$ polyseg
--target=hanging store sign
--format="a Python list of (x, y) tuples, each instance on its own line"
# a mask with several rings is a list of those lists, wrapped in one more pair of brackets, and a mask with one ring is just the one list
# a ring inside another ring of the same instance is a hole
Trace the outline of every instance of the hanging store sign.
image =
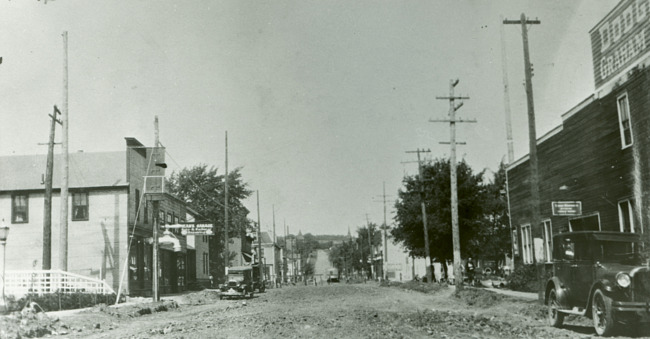
[(162, 226), (166, 228), (180, 229), (182, 235), (213, 235), (213, 224), (174, 224), (170, 225)]
[(602, 20), (590, 31), (593, 60), (595, 85), (597, 89), (616, 76), (638, 63), (650, 50), (650, 0), (629, 0), (621, 2)]
[(578, 216), (582, 215), (582, 205), (581, 201), (559, 201), (555, 202), (552, 202), (552, 216)]

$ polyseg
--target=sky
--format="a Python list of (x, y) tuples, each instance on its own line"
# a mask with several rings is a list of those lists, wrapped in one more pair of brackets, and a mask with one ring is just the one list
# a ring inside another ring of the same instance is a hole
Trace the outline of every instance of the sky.
[[(619, 1), (366, 1), (329, 0), (317, 1), (205, 1), (133, 0), (127, 1), (47, 0), (0, 0), (0, 117), (0, 155), (45, 154), (49, 130), (49, 113), (63, 102), (64, 54), (62, 32), (68, 32), (69, 152), (124, 151), (126, 137), (135, 137), (149, 147), (154, 143), (154, 116), (159, 118), (160, 140), (167, 150), (168, 173), (204, 163), (225, 173), (225, 141), (228, 134), (228, 170), (240, 167), (243, 179), (259, 196), (262, 230), (271, 230), (274, 222), (280, 236), (285, 224), (291, 233), (346, 234), (369, 222), (384, 223), (384, 186), (388, 225), (393, 224), (393, 205), (404, 176), (417, 174), (416, 154), (404, 152), (422, 148), (431, 150), (427, 159), (448, 158), (449, 124), (428, 122), (446, 118), (450, 103), (435, 97), (448, 95), (450, 79), (459, 79), (455, 94), (470, 97), (456, 115), (478, 123), (458, 125), (457, 140), (468, 144), (458, 147), (458, 160), (464, 159), (476, 172), (485, 169), (488, 178), (507, 154), (501, 33), (503, 29), (515, 154), (516, 159), (529, 153), (521, 26), (501, 24), (500, 18), (519, 19), (522, 13), (542, 24), (529, 26), (529, 47), (534, 70), (533, 86), (538, 138), (562, 123), (561, 115), (595, 92), (589, 32)], [(245, 203), (257, 221), (257, 197), (254, 193)]]

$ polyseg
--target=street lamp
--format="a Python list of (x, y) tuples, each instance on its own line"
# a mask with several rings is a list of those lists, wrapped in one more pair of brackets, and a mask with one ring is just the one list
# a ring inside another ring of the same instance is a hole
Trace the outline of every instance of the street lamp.
[(9, 230), (9, 226), (6, 225), (3, 218), (0, 228), (0, 243), (3, 247), (3, 261), (2, 284), (2, 296), (3, 304), (6, 311), (7, 307), (5, 295), (5, 275), (6, 269), (5, 271), (6, 261), (6, 243), (8, 236)]

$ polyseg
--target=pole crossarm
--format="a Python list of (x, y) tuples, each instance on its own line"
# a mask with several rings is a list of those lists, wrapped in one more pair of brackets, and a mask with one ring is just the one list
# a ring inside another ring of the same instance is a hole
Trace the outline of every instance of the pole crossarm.
[[(516, 24), (520, 25), (522, 24), (522, 20), (512, 20), (504, 19), (503, 22), (503, 24)], [(533, 20), (526, 19), (524, 23), (527, 24), (541, 24), (541, 21), (537, 19)]]
[(459, 118), (457, 119), (429, 119), (429, 122), (444, 122), (453, 123), (451, 122), (458, 123), (475, 123), (478, 121), (475, 119), (465, 119)]
[[(458, 145), (465, 145), (468, 143), (461, 141), (455, 141), (455, 144)], [(449, 145), (452, 143), (447, 141), (446, 141), (442, 141), (438, 143), (441, 144)]]
[(463, 96), (445, 96), (447, 97), (441, 96), (436, 96), (436, 99), (443, 100), (469, 100), (470, 98), (471, 97)]

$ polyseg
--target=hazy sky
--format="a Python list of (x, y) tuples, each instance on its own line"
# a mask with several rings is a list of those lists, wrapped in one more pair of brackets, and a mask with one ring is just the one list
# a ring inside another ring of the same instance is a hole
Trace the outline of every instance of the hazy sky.
[[(0, 0), (0, 96), (1, 100), (0, 155), (45, 153), (49, 129), (48, 117), (54, 104), (62, 105), (63, 31), (68, 31), (69, 49), (70, 151), (115, 151), (125, 149), (124, 137), (134, 137), (152, 147), (154, 115), (159, 115), (161, 143), (167, 147), (169, 172), (204, 163), (224, 170), (226, 130), (229, 138), (229, 169), (242, 166), (243, 177), (253, 190), (259, 190), (263, 228), (271, 229), (273, 204), (279, 234), (285, 221), (293, 233), (344, 234), (365, 224), (366, 212), (371, 222), (383, 223), (382, 184), (386, 185), (389, 224), (392, 219), (392, 206), (404, 174), (417, 174), (417, 165), (401, 163), (417, 159), (404, 151), (428, 147), (432, 158), (449, 157), (449, 146), (438, 143), (449, 139), (449, 126), (427, 120), (446, 117), (449, 103), (434, 97), (449, 95), (449, 79), (460, 78), (456, 93), (471, 97), (457, 113), (460, 117), (478, 119), (478, 123), (458, 127), (459, 153), (477, 172), (485, 167), (494, 171), (507, 152), (506, 146), (499, 16), (517, 20), (522, 13), (542, 21), (529, 31), (538, 137), (560, 124), (561, 115), (594, 91), (589, 31), (619, 1), (270, 1), (125, 1), (51, 0), (45, 3), (34, 0)], [(518, 25), (506, 25), (505, 34), (516, 159), (528, 153), (528, 142), (521, 31)], [(257, 220), (255, 195), (245, 202)]]

